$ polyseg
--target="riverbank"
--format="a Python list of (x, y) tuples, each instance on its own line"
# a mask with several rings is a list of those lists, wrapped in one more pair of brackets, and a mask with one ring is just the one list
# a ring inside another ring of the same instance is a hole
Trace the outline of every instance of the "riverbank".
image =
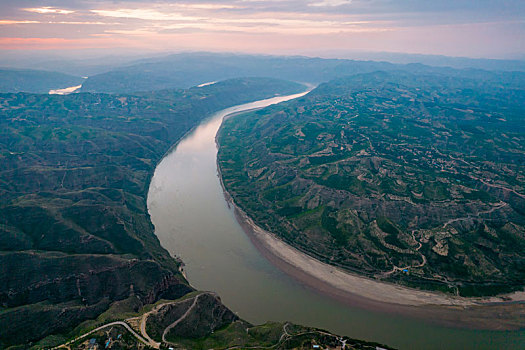
[(451, 327), (490, 330), (517, 330), (525, 328), (525, 303), (525, 292), (518, 292), (502, 296), (482, 298), (470, 298), (458, 297), (437, 292), (424, 291), (375, 280), (349, 273), (338, 268), (321, 262), (289, 245), (274, 235), (257, 226), (249, 216), (235, 204), (232, 198), (223, 186), (225, 198), (234, 211), (238, 222), (259, 252), (273, 264), (288, 275), (316, 291), (349, 305), (371, 310), (405, 315), (423, 319), (428, 322)]
[[(238, 222), (259, 252), (274, 265), (287, 274), (315, 291), (329, 296), (349, 305), (377, 311), (402, 314), (424, 319), (441, 325), (464, 328), (492, 330), (510, 330), (525, 329), (525, 292), (517, 292), (499, 296), (479, 298), (466, 298), (438, 292), (420, 290), (360, 276), (322, 262), (291, 246), (275, 235), (259, 227), (242, 209), (238, 207), (224, 185), (220, 168), (217, 163), (217, 169), (224, 196), (229, 206), (233, 209)], [(220, 146), (215, 138), (217, 149)]]
[[(309, 325), (354, 338), (380, 342), (402, 349), (419, 349), (440, 350), (445, 346), (451, 350), (475, 349), (480, 350), (491, 350), (496, 346), (511, 349), (523, 349), (525, 330), (502, 332), (481, 329), (498, 329), (498, 324), (482, 326), (475, 329), (444, 327), (431, 322), (433, 318), (438, 318), (434, 313), (422, 314), (419, 319), (411, 315), (426, 308), (407, 306), (410, 317), (402, 314), (395, 309), (387, 312), (384, 303), (364, 307), (364, 299), (356, 299), (353, 307), (347, 298), (328, 297), (328, 293), (318, 291), (297, 280), (263, 256), (235, 218), (235, 213), (225, 200), (223, 188), (217, 175), (217, 152), (215, 138), (224, 116), (231, 113), (229, 109), (202, 123), (179, 143), (178, 147), (158, 164), (148, 194), (148, 208), (156, 234), (162, 245), (173, 255), (181, 257), (185, 264), (184, 269), (192, 285), (199, 290), (212, 290), (217, 292), (228, 307), (242, 318), (254, 324), (260, 324), (269, 320)], [(258, 108), (275, 101), (257, 101), (234, 110)], [(505, 324), (506, 329), (517, 328), (512, 324)], [(508, 313), (516, 312), (509, 308)]]

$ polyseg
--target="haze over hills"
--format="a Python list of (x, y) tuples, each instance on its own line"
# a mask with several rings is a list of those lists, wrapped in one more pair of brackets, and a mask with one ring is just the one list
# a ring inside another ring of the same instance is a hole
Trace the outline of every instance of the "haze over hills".
[(319, 82), (328, 80), (338, 74), (376, 70), (392, 66), (386, 63), (364, 62), (351, 63), (345, 66), (345, 61), (329, 60), (314, 58), (240, 55), (201, 53), (193, 54), (189, 53), (148, 60), (132, 65), (89, 77), (82, 87), (82, 91), (93, 91), (110, 93), (136, 91), (146, 91), (158, 88), (171, 88), (175, 87), (184, 88), (197, 85), (203, 83), (244, 76), (258, 76), (275, 77), (295, 81)]
[(139, 62), (89, 77), (82, 87), (82, 91), (116, 93), (139, 91), (146, 91), (162, 88), (185, 88), (203, 83), (238, 77), (254, 76), (271, 77), (316, 84), (343, 76), (381, 70), (385, 71), (402, 70), (413, 72), (430, 72), (449, 75), (490, 79), (495, 73), (477, 69), (455, 69), (448, 67), (435, 67), (418, 64), (394, 64), (385, 62), (314, 58), (297, 56), (269, 56), (207, 53), (185, 53), (150, 59), (145, 59)]
[[(371, 72), (377, 70), (398, 70), (439, 72), (444, 74), (483, 75), (485, 71), (525, 71), (525, 61), (474, 59), (434, 56), (380, 53), (372, 54), (348, 54), (355, 59), (339, 59), (299, 56), (271, 56), (198, 52), (189, 52), (169, 55), (157, 54), (151, 57), (144, 53), (142, 58), (129, 54), (122, 56), (104, 56), (100, 53), (90, 53), (87, 58), (71, 58), (55, 54), (51, 56), (35, 53), (30, 62), (13, 54), (5, 58), (5, 63), (17, 68), (7, 68), (0, 72), (3, 78), (0, 87), (0, 92), (27, 92), (44, 93), (52, 89), (59, 89), (83, 84), (82, 91), (95, 92), (124, 93), (155, 90), (167, 88), (186, 88), (208, 82), (249, 76), (272, 77), (318, 84), (344, 75)], [(86, 82), (78, 76), (89, 76)], [(20, 69), (29, 66), (33, 69)]]
[(328, 58), (332, 57), (337, 58), (343, 58), (357, 60), (365, 60), (382, 61), (400, 64), (419, 63), (431, 66), (448, 67), (459, 69), (467, 68), (500, 71), (525, 71), (525, 61), (522, 56), (514, 59), (495, 59), (481, 58), (453, 57), (441, 55), (430, 55), (388, 52), (363, 52), (347, 50), (330, 50), (322, 56)]
[(22, 69), (0, 69), (0, 93), (30, 92), (33, 93), (47, 93), (53, 89), (61, 89), (81, 85), (84, 80), (83, 78), (58, 72), (36, 70)]
[(0, 60), (5, 68), (20, 69), (29, 69), (51, 71), (55, 71), (66, 74), (77, 76), (89, 76), (105, 72), (122, 66), (134, 64), (138, 61), (146, 58), (150, 59), (160, 55), (165, 56), (168, 54), (160, 54), (149, 52), (144, 53), (133, 50), (113, 50), (109, 53), (108, 50), (84, 49), (86, 50), (24, 50), (23, 52), (13, 51), (0, 51)]
[[(23, 69), (30, 69), (54, 71), (72, 75), (89, 76), (111, 71), (122, 67), (163, 60), (178, 55), (201, 55), (206, 52), (193, 51), (183, 52), (161, 52), (151, 51), (138, 52), (134, 50), (117, 49), (108, 54), (107, 50), (85, 49), (87, 50), (59, 50), (47, 51), (37, 50), (26, 52), (0, 52), (0, 59), (4, 67)], [(420, 63), (431, 66), (444, 66), (458, 69), (469, 68), (498, 71), (525, 71), (525, 62), (524, 58), (508, 59), (498, 59), (454, 57), (439, 55), (428, 55), (391, 52), (373, 52), (349, 50), (326, 50), (321, 54), (314, 52), (305, 52), (301, 54), (281, 55), (273, 55), (279, 57), (291, 56), (300, 57), (315, 57), (327, 59), (341, 59), (386, 62), (396, 64)], [(225, 55), (249, 55), (241, 53), (232, 52)], [(225, 53), (209, 52), (206, 54), (223, 55)]]

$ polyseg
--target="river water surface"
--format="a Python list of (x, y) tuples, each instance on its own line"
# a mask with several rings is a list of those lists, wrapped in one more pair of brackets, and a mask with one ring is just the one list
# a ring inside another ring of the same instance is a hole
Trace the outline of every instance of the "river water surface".
[(173, 255), (180, 256), (186, 265), (185, 270), (189, 281), (197, 289), (215, 291), (221, 296), (223, 302), (241, 317), (255, 324), (263, 323), (269, 320), (286, 321), (322, 328), (343, 335), (383, 343), (402, 349), (525, 349), (525, 331), (503, 332), (456, 329), (443, 327), (404, 316), (372, 311), (349, 306), (308, 288), (277, 269), (260, 254), (237, 222), (233, 211), (226, 202), (218, 176), (216, 162), (217, 152), (215, 137), (224, 117), (232, 113), (266, 106), (300, 96), (293, 95), (255, 102), (227, 109), (213, 115), (185, 137), (158, 165), (152, 179), (148, 195), (148, 209), (158, 237), (162, 245)]

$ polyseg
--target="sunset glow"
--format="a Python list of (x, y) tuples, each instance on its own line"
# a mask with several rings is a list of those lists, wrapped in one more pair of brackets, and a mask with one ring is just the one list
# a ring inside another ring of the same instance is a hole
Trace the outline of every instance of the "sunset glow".
[(254, 0), (190, 1), (175, 3), (168, 1), (141, 2), (137, 1), (51, 1), (44, 7), (40, 1), (29, 0), (24, 2), (12, 1), (0, 4), (0, 49), (25, 49), (29, 46), (42, 49), (58, 48), (103, 48), (110, 42), (124, 48), (167, 50), (201, 50), (246, 51), (264, 53), (279, 53), (286, 44), (288, 53), (300, 53), (309, 51), (313, 42), (320, 46), (319, 50), (360, 50), (406, 52), (481, 57), (502, 57), (523, 54), (525, 33), (524, 6), (520, 1), (489, 2), (445, 1), (434, 4), (419, 1), (311, 0), (258, 1)]

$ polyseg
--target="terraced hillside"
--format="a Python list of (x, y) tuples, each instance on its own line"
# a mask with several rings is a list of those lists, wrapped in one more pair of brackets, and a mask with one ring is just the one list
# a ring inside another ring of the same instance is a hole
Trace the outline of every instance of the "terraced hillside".
[(273, 79), (239, 79), (187, 90), (168, 90), (138, 95), (77, 94), (66, 96), (26, 94), (0, 94), (0, 246), (0, 329), (0, 348), (16, 344), (26, 344), (53, 334), (66, 333), (86, 319), (93, 319), (108, 309), (116, 301), (136, 295), (142, 304), (152, 303), (160, 298), (175, 299), (193, 290), (178, 271), (179, 263), (160, 246), (147, 213), (146, 198), (149, 182), (156, 165), (168, 149), (189, 130), (213, 112), (233, 105), (281, 94), (294, 93), (303, 89), (301, 85)]
[(446, 291), (466, 296), (489, 295), (521, 289), (525, 278), (525, 80), (523, 73), (502, 74), (491, 79), (452, 77), (441, 74), (412, 74), (405, 72), (375, 72), (332, 81), (322, 85), (301, 99), (228, 119), (219, 134), (219, 163), (225, 186), (237, 204), (261, 227), (276, 234), (290, 244), (321, 260), (364, 275), (426, 289)]

